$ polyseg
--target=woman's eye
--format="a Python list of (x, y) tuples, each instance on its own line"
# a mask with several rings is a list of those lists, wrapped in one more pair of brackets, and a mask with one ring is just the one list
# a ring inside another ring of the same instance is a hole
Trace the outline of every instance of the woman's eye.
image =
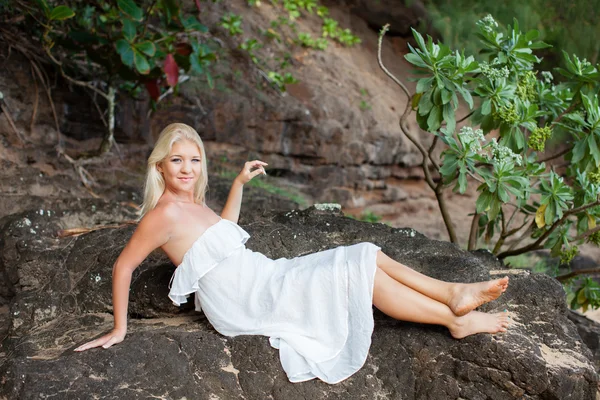
[(194, 159), (191, 161), (196, 162), (200, 162), (200, 159)]
[(173, 159), (170, 161), (175, 162), (177, 162), (181, 160), (179, 159)]

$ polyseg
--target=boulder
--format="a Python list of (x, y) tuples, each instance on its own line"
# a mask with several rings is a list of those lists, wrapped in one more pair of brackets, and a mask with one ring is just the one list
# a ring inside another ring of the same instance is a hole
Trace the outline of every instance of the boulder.
[[(168, 284), (175, 267), (160, 253), (150, 255), (135, 272), (130, 295), (130, 318), (128, 334), (124, 342), (108, 349), (94, 349), (79, 354), (72, 349), (112, 328), (111, 266), (131, 234), (134, 227), (99, 230), (71, 239), (44, 238), (35, 241), (26, 230), (14, 230), (15, 221), (32, 215), (20, 215), (3, 222), (1, 249), (4, 267), (16, 278), (7, 321), (9, 328), (0, 353), (1, 399), (75, 398), (300, 399), (397, 398), (408, 399), (594, 399), (598, 381), (591, 352), (582, 341), (568, 315), (563, 289), (557, 281), (547, 276), (507, 270), (488, 251), (467, 252), (450, 243), (432, 240), (409, 228), (401, 229), (344, 218), (339, 211), (312, 207), (306, 210), (281, 213), (246, 213), (242, 226), (252, 235), (246, 246), (272, 258), (297, 256), (338, 246), (368, 241), (378, 244), (389, 256), (428, 275), (449, 281), (479, 281), (508, 274), (511, 278), (508, 290), (497, 300), (480, 307), (487, 312), (509, 310), (515, 322), (507, 334), (479, 334), (455, 341), (445, 327), (399, 322), (375, 310), (375, 326), (369, 356), (363, 368), (347, 380), (332, 386), (317, 380), (294, 384), (288, 381), (278, 359), (277, 351), (269, 346), (267, 338), (260, 336), (225, 337), (217, 333), (201, 313), (194, 312), (190, 303), (178, 309), (167, 300)], [(59, 214), (49, 217), (44, 236), (61, 223)]]

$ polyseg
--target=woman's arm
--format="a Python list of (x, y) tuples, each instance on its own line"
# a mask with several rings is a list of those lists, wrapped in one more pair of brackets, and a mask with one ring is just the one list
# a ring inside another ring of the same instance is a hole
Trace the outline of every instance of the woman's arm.
[(113, 267), (113, 282), (112, 286), (113, 294), (114, 329), (109, 333), (95, 340), (84, 344), (74, 350), (81, 351), (100, 346), (107, 348), (124, 340), (127, 329), (127, 316), (129, 289), (133, 272), (153, 250), (163, 245), (169, 240), (170, 232), (166, 227), (170, 227), (168, 210), (162, 209), (155, 209), (145, 215), (127, 244), (117, 259)]
[[(267, 175), (263, 167), (269, 164), (258, 160), (246, 162), (244, 167), (238, 176), (234, 180), (228, 196), (228, 198), (221, 214), (221, 217), (236, 223), (238, 222), (243, 192), (243, 185), (259, 174)], [(253, 170), (253, 172), (251, 168), (257, 168)]]

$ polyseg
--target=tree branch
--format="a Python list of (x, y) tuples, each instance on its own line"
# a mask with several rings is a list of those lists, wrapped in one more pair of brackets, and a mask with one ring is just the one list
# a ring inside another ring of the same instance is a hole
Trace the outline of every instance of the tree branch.
[(432, 153), (438, 141), (439, 138), (436, 134), (428, 151), (428, 155), (429, 159), (434, 166), (439, 172), (440, 167), (439, 166), (433, 158), (433, 157)]
[(4, 100), (0, 97), (0, 109), (5, 116), (10, 125), (18, 139), (23, 144), (26, 142), (17, 128), (9, 112), (8, 107), (7, 107), (3, 104)]
[(579, 275), (588, 274), (596, 274), (600, 273), (600, 268), (591, 268), (587, 269), (582, 269), (570, 272), (566, 274), (555, 277), (558, 281), (563, 282), (569, 280), (569, 279)]
[(407, 97), (406, 106), (404, 111), (400, 118), (399, 124), (402, 131), (408, 138), (418, 149), (423, 156), (422, 168), (424, 172), (426, 181), (430, 188), (435, 192), (439, 207), (447, 229), (451, 242), (458, 243), (450, 215), (446, 206), (445, 200), (441, 191), (442, 179), (435, 185), (428, 166), (428, 153), (421, 143), (412, 135), (406, 121), (411, 111), (411, 94), (405, 85), (392, 74), (384, 65), (382, 59), (382, 41), (385, 34), (389, 29), (389, 24), (387, 24), (380, 30), (378, 41), (378, 50), (377, 54), (379, 66), (384, 72), (391, 79), (403, 90)]
[(477, 245), (477, 233), (481, 214), (479, 214), (475, 212), (473, 216), (468, 243), (468, 251), (475, 250), (475, 249)]
[(502, 259), (509, 256), (519, 254), (539, 248), (542, 242), (559, 226), (571, 215), (576, 214), (589, 208), (596, 206), (600, 204), (600, 200), (596, 200), (595, 202), (569, 210), (565, 211), (562, 218), (557, 221), (543, 234), (534, 242), (530, 244), (517, 249), (513, 250), (506, 251), (497, 255), (498, 259)]
[(462, 118), (456, 121), (457, 124), (461, 122), (462, 122), (470, 117), (474, 114), (475, 110), (473, 110)]
[(550, 161), (550, 160), (558, 158), (566, 154), (574, 148), (572, 147), (570, 147), (556, 154), (540, 160), (538, 160), (539, 163), (544, 162)]
[(82, 81), (77, 80), (69, 76), (64, 72), (62, 63), (55, 58), (47, 47), (44, 47), (47, 54), (54, 63), (58, 66), (61, 73), (62, 77), (66, 79), (72, 83), (80, 86), (85, 87), (93, 91), (103, 97), (107, 100), (109, 100), (108, 95), (88, 82)]
[(600, 226), (598, 226), (585, 232), (577, 236), (570, 241), (571, 243), (576, 242), (585, 238), (595, 233), (600, 231)]

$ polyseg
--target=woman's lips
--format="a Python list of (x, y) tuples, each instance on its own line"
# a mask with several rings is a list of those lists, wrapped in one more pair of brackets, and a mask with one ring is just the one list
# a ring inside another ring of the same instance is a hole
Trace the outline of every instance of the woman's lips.
[(182, 182), (187, 182), (192, 181), (193, 178), (189, 177), (190, 178), (179, 178), (177, 179), (184, 181)]

